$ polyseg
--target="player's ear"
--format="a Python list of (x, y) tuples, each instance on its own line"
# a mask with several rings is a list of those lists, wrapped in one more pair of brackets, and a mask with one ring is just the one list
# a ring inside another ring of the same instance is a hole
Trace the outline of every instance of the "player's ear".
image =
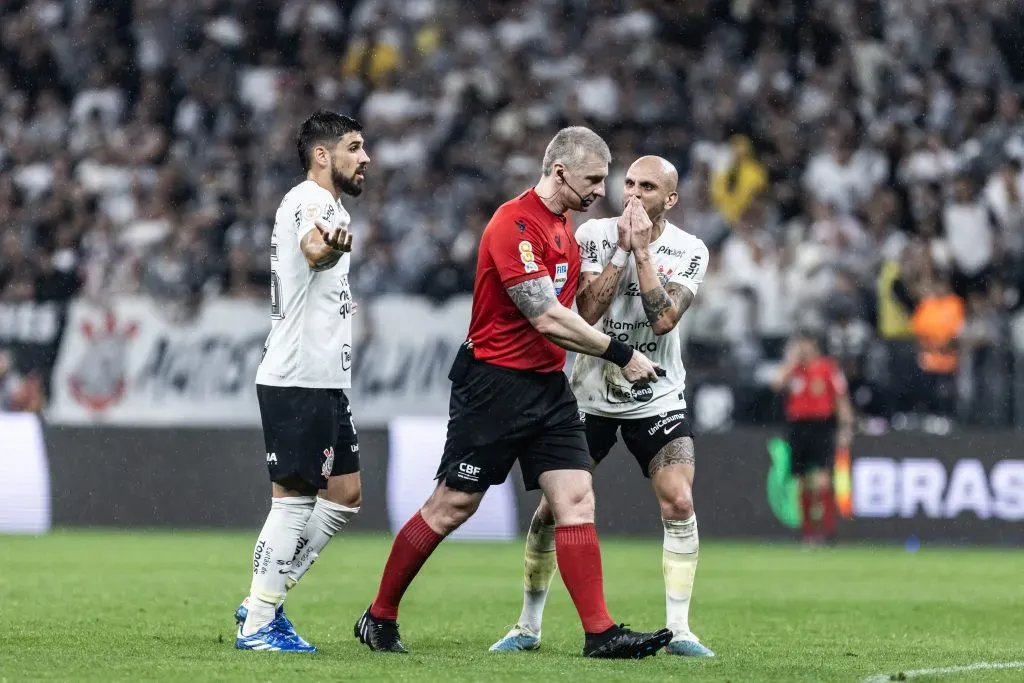
[(665, 205), (665, 210), (666, 212), (672, 208), (677, 204), (678, 200), (678, 192), (673, 192), (666, 198)]
[(329, 166), (329, 150), (323, 145), (316, 145), (313, 149), (313, 159), (316, 164), (324, 166)]

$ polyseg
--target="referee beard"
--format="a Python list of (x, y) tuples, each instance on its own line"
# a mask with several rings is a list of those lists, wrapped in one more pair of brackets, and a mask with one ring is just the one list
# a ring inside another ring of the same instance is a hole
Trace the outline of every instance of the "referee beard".
[(832, 464), (837, 449), (848, 449), (852, 441), (854, 414), (845, 377), (835, 361), (821, 352), (816, 332), (801, 329), (790, 342), (782, 368), (772, 384), (774, 391), (785, 393), (785, 410), (791, 455), (790, 460), (791, 474), (799, 483), (801, 512), (801, 536), (803, 544), (812, 546), (835, 542), (837, 509), (832, 483)]

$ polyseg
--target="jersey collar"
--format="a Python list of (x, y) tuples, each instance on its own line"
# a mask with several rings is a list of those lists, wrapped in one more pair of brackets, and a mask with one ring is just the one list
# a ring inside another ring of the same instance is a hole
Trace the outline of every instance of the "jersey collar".
[(564, 224), (567, 220), (564, 214), (558, 214), (550, 210), (544, 203), (536, 192), (534, 188), (530, 188), (525, 194), (544, 212), (558, 219)]

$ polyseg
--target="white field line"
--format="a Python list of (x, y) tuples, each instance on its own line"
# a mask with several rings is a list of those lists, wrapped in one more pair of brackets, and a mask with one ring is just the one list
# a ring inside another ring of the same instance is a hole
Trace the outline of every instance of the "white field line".
[[(967, 665), (936, 668), (931, 668), (902, 671), (903, 675), (907, 678), (929, 675), (945, 675), (980, 670), (1012, 669), (1024, 668), (1024, 661), (1017, 661), (1013, 662), (980, 662)], [(863, 679), (863, 683), (887, 683), (896, 679), (895, 674), (887, 673), (881, 673), (869, 676)]]

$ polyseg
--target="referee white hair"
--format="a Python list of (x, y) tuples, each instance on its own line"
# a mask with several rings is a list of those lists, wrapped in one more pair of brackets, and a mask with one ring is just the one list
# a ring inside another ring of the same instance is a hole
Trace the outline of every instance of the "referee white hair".
[(611, 162), (611, 152), (606, 142), (596, 133), (588, 128), (581, 126), (574, 126), (561, 129), (552, 139), (546, 148), (542, 163), (542, 175), (546, 177), (551, 174), (555, 163), (561, 163), (568, 169), (575, 169), (593, 158), (598, 158), (606, 164)]

